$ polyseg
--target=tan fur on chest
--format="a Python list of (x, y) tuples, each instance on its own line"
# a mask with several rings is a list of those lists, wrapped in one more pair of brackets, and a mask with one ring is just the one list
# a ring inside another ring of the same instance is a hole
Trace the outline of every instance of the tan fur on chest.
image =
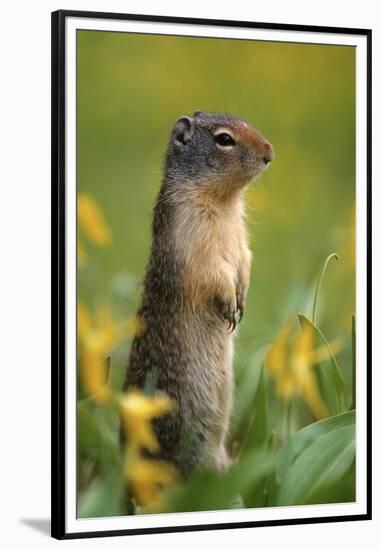
[(243, 251), (247, 249), (247, 237), (244, 222), (244, 211), (241, 193), (237, 193), (225, 201), (217, 201), (209, 195), (198, 192), (187, 197), (177, 209), (177, 219), (175, 239), (176, 248), (183, 257), (185, 266), (184, 289), (186, 299), (196, 308), (206, 303), (215, 295), (224, 291), (224, 285), (235, 284), (238, 270), (242, 260)]

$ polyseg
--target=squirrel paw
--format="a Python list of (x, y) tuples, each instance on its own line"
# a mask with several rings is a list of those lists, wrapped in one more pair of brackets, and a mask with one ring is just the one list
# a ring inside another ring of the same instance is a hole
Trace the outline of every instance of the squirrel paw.
[(230, 300), (225, 298), (221, 296), (216, 296), (215, 301), (218, 309), (224, 320), (228, 320), (228, 329), (231, 333), (235, 330), (237, 322), (236, 319), (236, 315), (238, 311), (236, 303), (236, 300)]
[(238, 284), (236, 290), (237, 311), (238, 315), (238, 323), (240, 323), (242, 319), (244, 313), (245, 303), (246, 292), (243, 284)]

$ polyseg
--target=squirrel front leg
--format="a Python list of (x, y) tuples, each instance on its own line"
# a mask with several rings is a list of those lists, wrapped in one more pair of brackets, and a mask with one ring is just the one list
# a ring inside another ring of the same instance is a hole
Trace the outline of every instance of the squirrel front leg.
[(241, 262), (237, 273), (236, 288), (236, 295), (237, 309), (239, 316), (238, 322), (240, 322), (243, 316), (244, 312), (246, 298), (249, 285), (251, 268), (251, 252), (247, 249), (245, 249), (242, 254)]
[(236, 315), (238, 310), (237, 305), (237, 300), (236, 287), (233, 276), (226, 272), (222, 272), (217, 283), (214, 298), (214, 302), (223, 319), (228, 320), (228, 330), (234, 331), (236, 324)]
[(234, 331), (237, 323), (237, 313), (238, 315), (238, 324), (243, 317), (246, 298), (249, 285), (251, 268), (251, 253), (247, 247), (242, 252), (241, 260), (235, 277), (231, 274), (229, 269), (222, 271), (219, 280), (215, 297), (215, 302), (223, 318), (229, 322), (228, 328)]

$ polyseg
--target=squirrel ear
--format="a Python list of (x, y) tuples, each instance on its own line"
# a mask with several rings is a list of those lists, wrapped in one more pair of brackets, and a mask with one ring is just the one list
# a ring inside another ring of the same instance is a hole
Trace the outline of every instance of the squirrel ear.
[(187, 116), (181, 116), (176, 122), (172, 134), (173, 139), (178, 143), (185, 145), (191, 138), (194, 130), (193, 119)]

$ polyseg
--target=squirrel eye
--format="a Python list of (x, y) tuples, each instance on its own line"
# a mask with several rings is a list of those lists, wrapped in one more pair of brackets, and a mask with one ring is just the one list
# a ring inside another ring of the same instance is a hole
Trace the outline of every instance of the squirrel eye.
[(221, 133), (215, 136), (215, 142), (219, 145), (224, 147), (229, 146), (234, 146), (236, 143), (234, 139), (227, 133)]

